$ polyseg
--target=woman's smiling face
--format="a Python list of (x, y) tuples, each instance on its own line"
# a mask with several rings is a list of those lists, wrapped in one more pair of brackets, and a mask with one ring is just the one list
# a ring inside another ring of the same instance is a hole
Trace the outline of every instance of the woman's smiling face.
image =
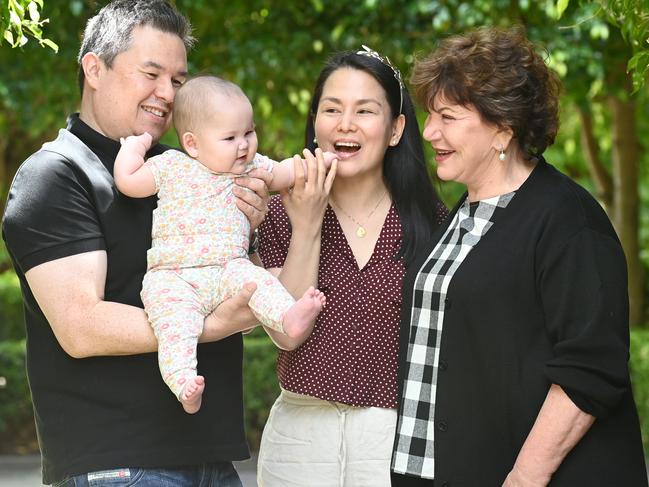
[(498, 156), (500, 149), (507, 147), (501, 140), (503, 133), (496, 126), (484, 122), (476, 109), (471, 106), (464, 106), (453, 103), (438, 95), (434, 100), (423, 129), (423, 137), (430, 143), (436, 154), (437, 173), (441, 180), (451, 180), (462, 183), (470, 187), (475, 183), (484, 179), (489, 173), (493, 166), (499, 163)]
[(337, 69), (328, 78), (324, 84), (316, 113), (314, 127), (318, 145), (322, 150), (335, 152), (339, 160), (338, 165), (337, 178), (355, 177), (373, 171), (382, 172), (382, 166), (385, 153), (394, 135), (397, 121), (393, 119), (390, 107), (384, 90), (377, 80), (367, 73), (361, 70), (346, 67)]

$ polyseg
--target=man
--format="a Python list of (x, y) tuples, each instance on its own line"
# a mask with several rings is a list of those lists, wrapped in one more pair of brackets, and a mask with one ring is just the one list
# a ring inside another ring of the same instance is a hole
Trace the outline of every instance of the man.
[[(146, 252), (151, 243), (151, 218), (156, 199), (130, 199), (116, 192), (111, 172), (121, 137), (149, 132), (156, 143), (170, 126), (171, 109), (176, 90), (185, 80), (187, 68), (186, 53), (192, 42), (189, 22), (164, 0), (115, 0), (88, 22), (79, 56), (79, 79), (82, 95), (80, 113), (72, 115), (56, 140), (45, 145), (21, 166), (10, 189), (2, 232), (22, 287), (26, 315), (28, 371), (43, 462), (43, 481), (47, 484), (69, 479), (70, 485), (101, 485), (101, 481), (131, 480), (143, 486), (174, 485), (238, 486), (242, 485), (230, 461), (245, 459), (249, 455), (243, 432), (242, 379), (242, 341), (240, 331), (255, 323), (246, 305), (254, 287), (223, 303), (207, 320), (199, 349), (199, 372), (209, 384), (200, 413), (188, 416), (166, 387), (158, 372), (156, 342), (143, 310), (139, 295), (146, 266)], [(263, 181), (251, 178), (242, 183), (257, 193), (240, 189), (240, 207), (255, 226), (263, 218), (267, 197)], [(165, 147), (155, 144), (148, 155), (160, 153)]]

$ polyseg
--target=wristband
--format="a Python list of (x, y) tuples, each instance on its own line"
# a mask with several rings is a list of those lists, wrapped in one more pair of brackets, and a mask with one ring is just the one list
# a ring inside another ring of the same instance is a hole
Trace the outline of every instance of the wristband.
[(248, 251), (248, 255), (250, 255), (254, 254), (258, 251), (259, 245), (259, 236), (258, 231), (259, 230), (255, 229), (250, 239), (250, 241)]

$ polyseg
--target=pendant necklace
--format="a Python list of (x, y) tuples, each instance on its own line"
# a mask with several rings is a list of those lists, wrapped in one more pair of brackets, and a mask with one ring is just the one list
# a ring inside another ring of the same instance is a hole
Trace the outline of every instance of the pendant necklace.
[[(356, 232), (357, 237), (362, 238), (366, 236), (367, 232), (366, 227), (348, 213), (335, 202), (331, 196), (330, 199), (334, 206), (339, 209), (342, 213), (355, 223), (357, 227)], [(365, 222), (367, 222), (377, 209), (387, 194), (387, 189), (379, 199), (374, 207), (369, 214), (365, 217)]]

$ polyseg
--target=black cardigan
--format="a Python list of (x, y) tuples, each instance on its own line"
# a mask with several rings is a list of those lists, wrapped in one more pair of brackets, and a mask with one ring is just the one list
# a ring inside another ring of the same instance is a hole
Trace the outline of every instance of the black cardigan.
[[(466, 486), (500, 486), (513, 465), (517, 455), (532, 426), (552, 383), (559, 384), (580, 409), (598, 417), (593, 426), (566, 458), (552, 479), (551, 486), (618, 486), (631, 487), (648, 485), (636, 410), (631, 391), (628, 370), (628, 306), (626, 265), (622, 248), (606, 214), (589, 193), (542, 159), (489, 232), (484, 236), (455, 273), (448, 290), (441, 343), (435, 412), (435, 485)], [(430, 247), (410, 266), (405, 277), (399, 357), (399, 392), (402, 388), (415, 276), (457, 211), (457, 206), (430, 242)]]

